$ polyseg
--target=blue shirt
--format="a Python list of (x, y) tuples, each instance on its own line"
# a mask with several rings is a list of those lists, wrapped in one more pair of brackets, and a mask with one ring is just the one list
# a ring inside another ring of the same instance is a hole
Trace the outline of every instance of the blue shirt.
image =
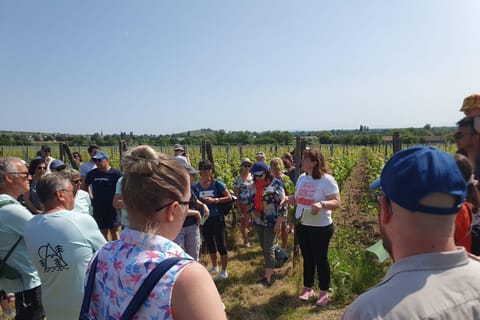
[[(199, 200), (203, 202), (202, 198), (203, 199), (209, 197), (216, 198), (223, 197), (223, 193), (225, 192), (226, 188), (224, 184), (218, 180), (214, 179), (212, 183), (206, 188), (203, 188), (198, 181), (194, 186), (194, 190), (195, 194)], [(213, 217), (220, 215), (217, 204), (207, 204), (210, 211), (210, 216)]]

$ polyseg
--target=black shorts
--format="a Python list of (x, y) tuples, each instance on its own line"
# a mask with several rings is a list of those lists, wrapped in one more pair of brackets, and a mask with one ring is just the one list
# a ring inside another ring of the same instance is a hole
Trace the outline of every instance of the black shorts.
[(100, 229), (111, 229), (119, 226), (119, 222), (118, 215), (116, 209), (111, 206), (102, 205), (104, 206), (97, 205), (93, 205), (93, 214), (95, 221), (96, 219), (97, 224)]
[(35, 288), (15, 293), (16, 320), (43, 320), (45, 317), (45, 313), (42, 305), (41, 294), (41, 286)]

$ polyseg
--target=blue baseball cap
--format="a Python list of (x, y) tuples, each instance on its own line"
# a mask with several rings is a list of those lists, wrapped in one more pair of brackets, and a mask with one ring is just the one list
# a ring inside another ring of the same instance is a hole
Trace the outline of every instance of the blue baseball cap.
[(269, 169), (268, 165), (262, 162), (256, 162), (252, 167), (250, 170), (250, 172), (254, 175), (261, 175), (267, 171), (269, 171)]
[[(465, 200), (467, 187), (466, 182), (459, 169), (453, 156), (434, 147), (416, 146), (401, 151), (393, 155), (383, 168), (380, 178), (371, 184), (370, 189), (374, 189), (381, 187), (387, 198), (395, 202), (404, 208), (414, 212), (420, 212), (443, 215), (456, 214)], [(435, 207), (422, 205), (420, 202), (426, 196), (433, 193), (444, 193), (452, 195), (456, 197), (456, 201), (454, 207)]]
[(62, 170), (66, 168), (66, 166), (64, 162), (60, 160), (56, 159), (54, 161), (53, 159), (50, 165), (50, 170)]
[(91, 158), (96, 159), (102, 160), (109, 159), (108, 154), (105, 152), (101, 151), (97, 151), (93, 157)]

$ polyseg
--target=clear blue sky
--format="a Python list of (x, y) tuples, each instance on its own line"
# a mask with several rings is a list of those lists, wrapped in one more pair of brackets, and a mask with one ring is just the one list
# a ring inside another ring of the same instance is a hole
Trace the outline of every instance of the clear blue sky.
[(123, 0), (107, 1), (44, 1), (0, 0), (0, 86), (1, 130), (39, 131), (69, 133), (117, 133), (121, 131), (152, 134), (164, 134), (204, 128), (238, 131), (352, 129), (364, 125), (374, 128), (395, 128), (452, 125), (463, 116), (458, 110), (465, 96), (480, 90), (480, 0), (326, 1), (245, 0), (239, 1)]

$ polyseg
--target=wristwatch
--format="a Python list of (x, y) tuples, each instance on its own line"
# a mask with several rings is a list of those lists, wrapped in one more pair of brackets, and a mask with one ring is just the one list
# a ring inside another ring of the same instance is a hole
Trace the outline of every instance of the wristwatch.
[(320, 201), (320, 203), (323, 209), (324, 207), (325, 209), (325, 201)]

